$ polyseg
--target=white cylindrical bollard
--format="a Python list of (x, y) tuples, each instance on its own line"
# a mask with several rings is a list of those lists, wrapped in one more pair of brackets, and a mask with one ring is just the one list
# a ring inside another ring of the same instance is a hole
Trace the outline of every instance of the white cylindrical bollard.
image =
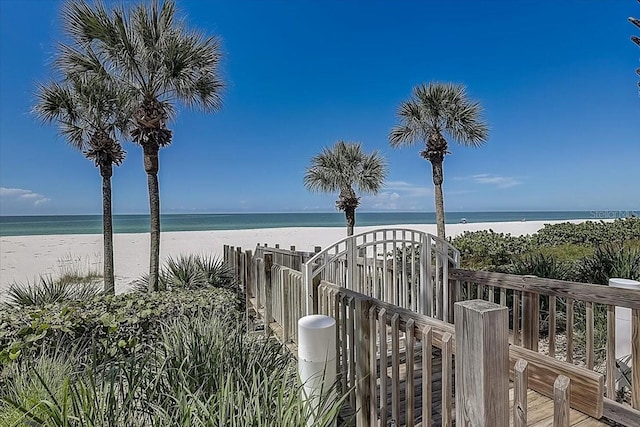
[[(615, 307), (616, 327), (616, 349), (615, 353), (617, 359), (625, 356), (631, 354), (631, 309), (623, 307)], [(611, 278), (609, 281), (609, 286), (620, 288), (632, 289), (640, 291), (640, 281), (621, 278)]]
[(331, 317), (323, 315), (309, 315), (298, 319), (298, 368), (303, 390), (303, 399), (309, 401), (312, 414), (306, 425), (312, 425), (320, 402), (320, 397), (332, 389), (336, 380), (336, 321)]

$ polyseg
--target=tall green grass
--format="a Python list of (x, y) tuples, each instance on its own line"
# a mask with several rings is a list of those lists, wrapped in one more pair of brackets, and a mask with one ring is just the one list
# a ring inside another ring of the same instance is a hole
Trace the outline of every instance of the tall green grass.
[[(305, 426), (314, 409), (303, 399), (294, 358), (279, 344), (263, 337), (243, 333), (241, 324), (200, 316), (194, 319), (175, 321), (163, 327), (161, 337), (143, 357), (136, 354), (112, 359), (100, 366), (61, 350), (50, 356), (41, 357), (37, 362), (16, 364), (4, 372), (9, 386), (0, 391), (0, 424), (11, 426), (202, 426)], [(328, 426), (335, 420), (342, 402), (334, 392), (320, 396), (319, 412), (315, 414), (314, 426)]]

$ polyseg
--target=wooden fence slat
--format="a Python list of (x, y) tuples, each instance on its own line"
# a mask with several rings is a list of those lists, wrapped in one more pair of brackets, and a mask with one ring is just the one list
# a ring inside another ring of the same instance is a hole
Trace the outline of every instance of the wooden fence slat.
[(399, 323), (400, 317), (397, 313), (392, 316), (391, 323), (392, 353), (392, 373), (391, 377), (392, 399), (392, 417), (395, 421), (396, 425), (399, 423), (400, 409), (400, 374), (399, 370), (400, 362), (399, 358), (400, 354), (399, 338), (400, 332)]
[(566, 362), (573, 363), (574, 337), (574, 299), (567, 299), (566, 302)]
[(414, 335), (415, 337), (415, 321), (411, 318), (406, 324), (405, 330), (406, 366), (406, 408), (405, 412), (406, 416), (406, 425), (414, 425), (415, 398), (414, 375), (414, 366), (415, 354), (414, 350), (415, 342)]
[(513, 345), (520, 345), (521, 341), (520, 340), (520, 291), (513, 291), (513, 341)]
[(448, 427), (452, 427), (452, 347), (451, 343), (452, 339), (452, 335), (449, 333), (445, 333), (442, 340), (442, 375), (441, 379), (442, 383), (441, 385), (442, 389), (442, 402), (441, 406), (442, 412), (442, 426)]
[(595, 357), (594, 350), (594, 310), (593, 303), (589, 302), (585, 302), (586, 318), (586, 333), (585, 331), (586, 339), (586, 366), (588, 370), (593, 370), (594, 366), (594, 361)]
[(388, 380), (387, 382), (388, 375), (387, 368), (388, 364), (387, 349), (387, 318), (386, 309), (382, 308), (378, 314), (380, 351), (380, 421), (382, 426), (387, 426), (388, 408), (387, 402), (388, 386)]
[(615, 399), (616, 395), (615, 385), (616, 375), (616, 330), (615, 307), (614, 305), (607, 305), (607, 331), (606, 364), (606, 396), (610, 399)]
[(273, 302), (272, 295), (272, 275), (273, 255), (269, 253), (265, 253), (264, 256), (265, 298), (265, 317), (264, 321), (265, 323), (264, 332), (265, 336), (269, 336), (271, 332), (271, 328), (270, 325), (273, 320), (272, 313), (272, 306)]
[(549, 353), (549, 357), (555, 357), (556, 343), (556, 296), (549, 296), (549, 312), (548, 337), (549, 345), (548, 343)]
[(359, 415), (356, 419), (358, 427), (369, 427), (373, 421), (371, 410), (373, 406), (371, 401), (372, 395), (370, 385), (370, 378), (376, 370), (370, 371), (370, 359), (375, 359), (375, 353), (370, 353), (370, 341), (375, 341), (375, 338), (372, 339), (371, 331), (369, 326), (368, 313), (371, 303), (369, 299), (359, 299), (355, 302), (353, 311), (355, 324), (355, 329), (354, 333), (357, 337), (354, 347), (357, 345), (357, 353), (354, 348), (353, 356), (355, 360), (356, 399), (356, 403), (355, 407)]
[(370, 376), (369, 374), (370, 400), (370, 421), (377, 421), (377, 376), (377, 361), (376, 354), (377, 346), (376, 342), (377, 336), (377, 311), (376, 307), (372, 305), (369, 310), (368, 316), (369, 322), (369, 332), (370, 336), (369, 343), (369, 360), (370, 364), (369, 368)]
[(356, 336), (355, 322), (356, 310), (354, 297), (350, 297), (346, 300), (348, 301), (347, 318), (348, 353), (347, 359), (348, 361), (348, 375), (349, 379), (348, 384), (351, 390), (350, 396), (350, 400), (352, 407), (356, 407), (356, 357), (355, 348)]
[(347, 306), (348, 296), (345, 295), (341, 297), (340, 312), (340, 323), (341, 335), (340, 339), (341, 355), (341, 363), (340, 371), (342, 388), (341, 389), (341, 393), (345, 393), (349, 390), (348, 381), (348, 374), (349, 368), (348, 361), (347, 344), (348, 340), (347, 335)]
[(425, 326), (422, 331), (422, 418), (423, 422), (422, 425), (429, 427), (432, 425), (432, 330), (430, 326)]
[(539, 295), (529, 292), (523, 292), (522, 299), (522, 346), (533, 351), (538, 351), (539, 341), (539, 334), (540, 302)]
[(634, 309), (632, 312), (632, 318), (631, 322), (632, 330), (632, 369), (632, 408), (640, 410), (640, 310)]

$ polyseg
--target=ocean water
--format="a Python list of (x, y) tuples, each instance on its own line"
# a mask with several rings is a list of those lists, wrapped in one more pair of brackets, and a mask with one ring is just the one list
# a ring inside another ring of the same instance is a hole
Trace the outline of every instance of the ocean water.
[[(345, 225), (344, 213), (334, 213), (263, 213), (229, 214), (163, 214), (161, 218), (161, 231), (196, 231), (292, 227), (340, 227)], [(100, 215), (79, 215), (57, 216), (0, 216), (0, 236), (50, 235), (55, 234), (102, 234), (102, 220)], [(446, 212), (446, 223), (459, 223), (464, 219), (469, 223), (479, 222), (536, 221), (547, 220), (551, 221), (575, 219), (605, 219), (612, 216), (598, 211), (542, 211), (516, 212)], [(357, 213), (356, 226), (369, 226), (399, 224), (435, 224), (435, 214), (422, 212), (387, 212), (383, 213)], [(149, 231), (149, 215), (114, 215), (114, 233), (143, 233)], [(622, 216), (616, 212), (617, 217)]]

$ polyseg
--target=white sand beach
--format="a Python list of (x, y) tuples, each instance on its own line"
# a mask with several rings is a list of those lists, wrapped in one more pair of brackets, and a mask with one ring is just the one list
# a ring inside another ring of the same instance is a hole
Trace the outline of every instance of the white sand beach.
[[(62, 260), (72, 258), (80, 260), (80, 265), (91, 264), (94, 269), (101, 269), (102, 247), (102, 235), (49, 235), (0, 237), (0, 295), (14, 282), (32, 281), (42, 274), (59, 275)], [(192, 253), (203, 253), (221, 256), (224, 244), (253, 250), (257, 244), (280, 244), (280, 248), (288, 248), (293, 245), (297, 250), (312, 251), (315, 246), (325, 247), (345, 236), (345, 227), (298, 227), (243, 230), (164, 232), (161, 238), (161, 261), (169, 256)], [(133, 234), (115, 234), (114, 239), (114, 257), (117, 293), (127, 291), (132, 281), (148, 271), (149, 235), (145, 233)], [(466, 231), (489, 230), (515, 235), (532, 234), (553, 221), (447, 224), (447, 235), (452, 237)], [(382, 228), (401, 228), (418, 230), (436, 234), (436, 224), (425, 225), (412, 225), (356, 227), (356, 233)]]

